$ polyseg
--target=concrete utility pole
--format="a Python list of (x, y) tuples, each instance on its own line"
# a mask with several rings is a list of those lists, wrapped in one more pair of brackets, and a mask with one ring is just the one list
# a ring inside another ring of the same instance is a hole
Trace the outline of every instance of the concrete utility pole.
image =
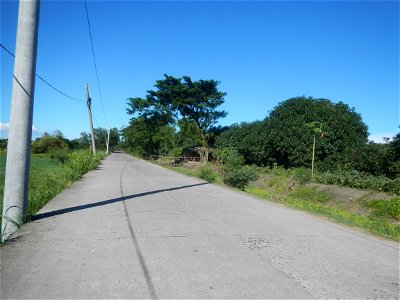
[(109, 147), (110, 133), (111, 125), (111, 121), (109, 121), (109, 127), (107, 135), (106, 148), (106, 155), (108, 155), (109, 151)]
[(89, 96), (88, 84), (86, 82), (86, 94), (88, 110), (89, 119), (90, 127), (92, 142), (92, 146), (93, 154), (96, 155), (96, 151), (95, 140), (93, 128), (92, 118), (91, 107), (91, 99)]
[(34, 96), (36, 62), (39, 15), (39, 9), (40, 5), (39, 0), (19, 1), (19, 9), (14, 68), (14, 73), (12, 87), (12, 95), (7, 155), (2, 219), (1, 240), (5, 240), (20, 227), (25, 220), (27, 211), (30, 163), (30, 150), (32, 134), (32, 127)]

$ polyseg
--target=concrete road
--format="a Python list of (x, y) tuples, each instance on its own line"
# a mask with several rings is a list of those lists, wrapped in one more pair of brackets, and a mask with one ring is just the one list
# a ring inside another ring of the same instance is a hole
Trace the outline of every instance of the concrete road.
[(111, 154), (98, 169), (89, 173), (81, 180), (59, 195), (41, 210), (34, 221), (23, 226), (13, 241), (1, 248), (1, 298), (221, 298), (399, 298), (399, 249), (397, 243), (383, 240), (269, 202), (256, 199), (234, 191), (175, 173), (122, 154)]

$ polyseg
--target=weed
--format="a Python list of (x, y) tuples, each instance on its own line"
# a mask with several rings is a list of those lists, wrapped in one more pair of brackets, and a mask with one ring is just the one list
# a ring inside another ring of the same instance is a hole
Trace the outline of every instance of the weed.
[(390, 200), (383, 199), (367, 200), (362, 201), (362, 205), (365, 207), (370, 209), (371, 213), (370, 212), (371, 217), (386, 218), (391, 218), (395, 219), (399, 221), (400, 219), (400, 197), (396, 197)]
[(348, 225), (364, 229), (372, 233), (392, 239), (399, 241), (400, 239), (400, 225), (386, 222), (382, 220), (378, 220), (365, 216), (359, 215), (343, 210), (325, 205), (320, 203), (316, 203), (296, 198), (292, 196), (285, 199), (284, 202), (287, 206), (309, 212), (318, 215), (324, 216), (339, 223)]
[(213, 183), (217, 181), (218, 175), (209, 165), (204, 165), (206, 166), (202, 166), (199, 170), (198, 176), (202, 179), (207, 181)]
[(245, 189), (246, 192), (254, 196), (269, 200), (270, 199), (272, 198), (272, 193), (265, 189), (252, 186), (247, 186)]
[(329, 193), (323, 192), (318, 192), (317, 193), (316, 188), (310, 187), (300, 187), (289, 194), (290, 197), (298, 199), (315, 203), (327, 203), (332, 200), (333, 200), (333, 195)]

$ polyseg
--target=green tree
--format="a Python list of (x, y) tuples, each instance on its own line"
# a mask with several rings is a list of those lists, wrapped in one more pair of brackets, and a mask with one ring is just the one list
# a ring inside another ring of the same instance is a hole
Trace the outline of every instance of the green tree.
[(234, 148), (244, 157), (246, 164), (250, 164), (265, 165), (270, 164), (269, 150), (266, 145), (266, 134), (265, 121), (255, 121), (257, 122), (248, 123), (244, 122), (240, 124), (234, 124), (220, 134), (216, 139), (216, 144), (217, 148), (222, 149), (230, 147)]
[[(163, 125), (183, 126), (181, 131), (184, 131), (194, 124), (197, 130), (185, 131), (193, 133), (192, 140), (201, 142), (200, 146), (208, 149), (209, 143), (209, 137), (208, 130), (217, 123), (219, 119), (224, 117), (228, 114), (222, 110), (216, 110), (220, 105), (224, 103), (224, 97), (226, 93), (220, 92), (217, 87), (220, 82), (213, 80), (206, 80), (192, 81), (190, 77), (177, 78), (168, 75), (164, 75), (164, 79), (155, 81), (155, 90), (148, 90), (145, 98), (129, 98), (127, 112), (132, 115), (142, 117), (141, 122), (146, 121), (154, 124), (154, 120), (164, 120), (166, 124)], [(203, 155), (206, 161), (208, 156), (208, 151), (206, 150)]]
[(310, 166), (309, 145), (309, 141), (313, 139), (314, 132), (309, 130), (305, 124), (315, 122), (325, 125), (325, 137), (316, 145), (315, 152), (315, 156), (318, 161), (323, 161), (330, 156), (334, 156), (333, 166), (344, 157), (342, 157), (349, 149), (359, 149), (367, 143), (367, 138), (368, 134), (367, 127), (362, 121), (361, 116), (352, 108), (342, 102), (334, 103), (327, 99), (317, 99), (309, 97), (299, 97), (290, 99), (278, 104), (270, 114), (265, 123), (266, 135), (266, 142), (271, 150), (271, 154), (277, 163), (286, 167)]
[[(217, 147), (221, 149), (228, 147), (234, 147), (244, 158), (247, 164), (269, 165), (277, 164), (286, 167), (309, 167), (312, 161), (312, 155), (310, 155), (310, 143), (313, 139), (315, 132), (319, 142), (315, 144), (315, 160), (318, 160), (320, 170), (333, 168), (352, 169), (352, 162), (349, 153), (359, 151), (367, 142), (367, 128), (355, 110), (342, 102), (334, 103), (326, 99), (317, 99), (309, 97), (296, 97), (279, 103), (265, 120), (251, 123), (234, 124), (217, 138)], [(317, 127), (311, 130), (308, 124), (323, 124), (320, 134)], [(325, 138), (320, 138), (322, 131)]]
[(138, 117), (131, 118), (129, 125), (121, 131), (125, 142), (132, 151), (137, 155), (147, 157), (151, 155), (165, 155), (168, 148), (174, 148), (174, 142), (175, 138), (174, 134), (175, 130), (170, 126), (168, 121), (159, 115), (156, 114), (151, 116), (147, 115), (142, 115)]
[[(95, 137), (96, 149), (106, 150), (106, 143), (108, 136), (108, 129), (99, 127), (100, 128), (94, 128), (94, 135)], [(110, 142), (109, 146), (111, 150), (112, 149), (114, 148), (118, 145), (120, 141), (120, 137), (119, 130), (116, 128), (111, 128), (110, 131)], [(90, 134), (89, 137), (91, 139)]]
[(52, 134), (46, 133), (41, 137), (36, 139), (32, 144), (32, 145), (31, 149), (33, 153), (47, 153), (51, 151), (62, 150), (67, 150), (71, 148), (70, 145), (70, 141), (64, 137), (61, 131), (57, 130)]

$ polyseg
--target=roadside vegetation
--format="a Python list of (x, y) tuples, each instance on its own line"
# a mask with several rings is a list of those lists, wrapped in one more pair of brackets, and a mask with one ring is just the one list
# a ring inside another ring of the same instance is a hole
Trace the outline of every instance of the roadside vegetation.
[[(96, 168), (101, 160), (106, 156), (100, 144), (99, 150), (96, 156), (92, 155), (88, 146), (76, 147), (75, 149), (72, 142), (62, 136), (61, 132), (57, 131), (52, 134), (45, 134), (33, 142), (31, 148), (32, 152), (31, 157), (28, 204), (27, 213), (27, 222), (49, 201), (59, 193), (78, 179), (87, 172)], [(6, 161), (6, 144), (3, 139), (2, 147), (0, 154), (0, 207), (3, 208), (4, 185)], [(2, 220), (0, 215), (0, 225)]]
[(399, 241), (400, 237), (400, 196), (373, 191), (362, 191), (351, 189), (344, 190), (338, 186), (328, 186), (305, 180), (303, 175), (305, 171), (311, 172), (311, 169), (286, 169), (279, 167), (274, 168), (256, 167), (250, 167), (251, 172), (246, 171), (242, 175), (243, 169), (238, 169), (237, 173), (230, 173), (234, 179), (226, 178), (226, 166), (212, 163), (204, 164), (190, 162), (174, 165), (163, 160), (154, 160), (153, 162), (185, 175), (201, 178), (206, 181), (239, 189), (253, 196), (275, 202), (322, 217), (335, 222), (362, 229), (376, 235)]
[[(110, 144), (111, 150), (121, 149), (136, 156), (154, 161), (176, 171), (211, 182), (232, 187), (260, 198), (266, 199), (352, 226), (395, 240), (400, 240), (400, 133), (385, 139), (384, 143), (368, 142), (368, 129), (355, 109), (342, 102), (334, 103), (328, 99), (305, 97), (295, 97), (279, 103), (263, 120), (222, 127), (216, 124), (228, 114), (221, 109), (226, 93), (219, 90), (219, 80), (193, 80), (188, 76), (178, 78), (164, 74), (164, 78), (156, 81), (153, 90), (148, 90), (145, 97), (130, 97), (127, 101), (127, 112), (131, 117), (129, 124), (120, 131), (116, 128), (111, 129)], [(90, 135), (84, 132), (76, 140), (68, 140), (57, 130), (54, 134), (46, 134), (32, 143), (32, 161), (28, 215), (32, 216), (48, 201), (63, 189), (95, 166), (103, 156), (103, 152), (95, 158), (89, 155)], [(106, 129), (96, 128), (94, 132), (97, 148), (105, 150), (105, 137)], [(4, 152), (1, 157), (0, 192), (3, 198), (4, 172)], [(0, 140), (0, 149), (5, 149), (7, 140)]]
[(216, 126), (219, 120), (228, 114), (219, 108), (224, 102), (225, 93), (218, 90), (219, 82), (214, 80), (193, 81), (188, 75), (179, 79), (165, 74), (163, 79), (155, 81), (154, 90), (149, 90), (144, 98), (129, 98), (127, 111), (132, 117), (127, 127), (122, 130), (123, 149), (134, 155), (148, 159), (184, 174), (201, 178), (207, 181), (233, 187), (258, 197), (281, 203), (290, 207), (325, 217), (334, 221), (363, 229), (375, 234), (396, 240), (400, 239), (400, 133), (380, 143), (368, 142), (368, 129), (355, 109), (342, 102), (334, 103), (328, 99), (305, 97), (295, 97), (279, 103), (263, 120), (224, 127)]

